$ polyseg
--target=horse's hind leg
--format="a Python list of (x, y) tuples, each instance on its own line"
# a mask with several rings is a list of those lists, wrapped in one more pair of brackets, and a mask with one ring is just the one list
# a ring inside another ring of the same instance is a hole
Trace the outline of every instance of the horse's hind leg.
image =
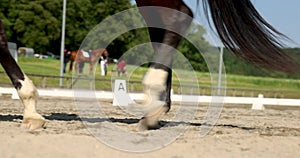
[(75, 67), (75, 73), (78, 74), (79, 74), (79, 61), (76, 61), (75, 59), (74, 69)]
[[(186, 14), (191, 17), (185, 16), (180, 18), (176, 16), (174, 11), (166, 10), (159, 8), (154, 9), (152, 8), (140, 8), (140, 11), (146, 22), (148, 26), (152, 26), (158, 23), (165, 28), (164, 29), (152, 27), (148, 28), (152, 44), (155, 51), (155, 56), (154, 61), (147, 73), (145, 78), (143, 82), (145, 89), (145, 93), (148, 98), (148, 105), (153, 106), (153, 108), (147, 108), (145, 116), (141, 119), (140, 124), (140, 129), (148, 129), (159, 128), (158, 120), (160, 116), (166, 112), (170, 109), (171, 101), (170, 96), (172, 71), (171, 68), (175, 49), (178, 45), (182, 37), (178, 34), (184, 33), (190, 24), (193, 15), (190, 9), (180, 0), (176, 1), (172, 0), (137, 0), (137, 4), (139, 7), (144, 6), (159, 6), (166, 7), (177, 10)], [(162, 93), (166, 93), (166, 98), (162, 98), (160, 97)], [(176, 33), (170, 30), (177, 30), (180, 31)]]
[(38, 93), (35, 87), (31, 81), (21, 70), (13, 58), (10, 54), (7, 45), (7, 41), (2, 26), (2, 22), (0, 19), (0, 59), (1, 65), (2, 65), (17, 91), (18, 94), (21, 100), (24, 105), (24, 112), (22, 128), (23, 127), (33, 130), (39, 128), (43, 126), (45, 122), (45, 120), (41, 115), (36, 112), (36, 104), (38, 96)]

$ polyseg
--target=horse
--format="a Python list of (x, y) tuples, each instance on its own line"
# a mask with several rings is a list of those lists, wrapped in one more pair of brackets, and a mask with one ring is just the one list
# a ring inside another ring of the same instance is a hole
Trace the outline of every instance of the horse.
[[(253, 63), (270, 69), (288, 72), (293, 72), (299, 68), (281, 49), (282, 45), (279, 39), (287, 37), (278, 31), (264, 19), (262, 18), (253, 5), (250, 0), (202, 0), (206, 17), (207, 18), (211, 17), (211, 22), (215, 27), (216, 31), (225, 47), (229, 48), (233, 53)], [(170, 93), (172, 73), (172, 52), (166, 45), (176, 48), (182, 37), (178, 34), (172, 31), (174, 28), (182, 32), (186, 31), (192, 21), (187, 18), (179, 18), (171, 12), (166, 12), (159, 9), (161, 7), (169, 8), (183, 13), (193, 18), (193, 13), (189, 7), (181, 0), (135, 0), (140, 12), (148, 26), (148, 30), (155, 54), (155, 61), (150, 66), (143, 81), (147, 105), (154, 107), (152, 108), (144, 108), (144, 115), (140, 120), (138, 124), (141, 129), (155, 129), (160, 128), (159, 122), (159, 118), (170, 110), (171, 106)], [(8, 51), (7, 42), (1, 20), (0, 23), (0, 61), (2, 65), (19, 95), (24, 106), (24, 114), (22, 126), (29, 129), (34, 129), (42, 127), (46, 120), (39, 114), (35, 110), (38, 94), (35, 87), (27, 76), (22, 71)], [(161, 23), (166, 28), (155, 28), (151, 27), (153, 23)], [(164, 93), (168, 96), (163, 99), (159, 96)], [(89, 61), (89, 59), (83, 58), (79, 56), (84, 61)], [(157, 6), (157, 8), (153, 7), (147, 9), (147, 6)], [(199, 7), (200, 0), (197, 1)]]
[[(88, 62), (90, 65), (90, 70), (89, 74), (91, 75), (92, 74), (94, 69), (94, 65), (101, 55), (109, 56), (108, 55), (108, 51), (104, 48), (98, 48), (100, 49), (93, 50), (92, 49), (90, 53), (88, 52), (84, 52), (84, 50), (82, 49), (77, 51), (77, 54), (75, 60), (75, 72), (78, 73), (82, 73), (82, 69), (83, 67), (79, 65), (85, 62)], [(84, 55), (87, 54), (88, 56)]]
[[(181, 0), (136, 0), (137, 6), (146, 23), (155, 54), (154, 60), (147, 72), (143, 81), (145, 98), (144, 103), (147, 107), (143, 109), (144, 115), (139, 122), (138, 128), (142, 130), (157, 129), (161, 127), (159, 123), (159, 118), (170, 110), (171, 106), (170, 91), (171, 91), (172, 65), (173, 60), (172, 56), (174, 49), (170, 49), (165, 45), (176, 48), (183, 37), (171, 30), (178, 30), (181, 34), (187, 30), (193, 17), (193, 13), (189, 7)], [(275, 70), (287, 72), (294, 72), (297, 68), (296, 64), (281, 50), (283, 44), (277, 39), (282, 38), (289, 39), (286, 36), (278, 31), (265, 20), (261, 16), (254, 7), (250, 0), (202, 0), (205, 14), (207, 19), (211, 16), (210, 26), (215, 26), (216, 31), (225, 47), (229, 48), (233, 53), (250, 62), (263, 67)], [(176, 18), (176, 13), (173, 11), (168, 12), (166, 9), (161, 9), (162, 7), (181, 12), (192, 18), (181, 17)], [(157, 23), (165, 28), (155, 28), (150, 26), (157, 26)], [(198, 7), (201, 0), (197, 0)], [(166, 97), (161, 97), (163, 93)]]
[(67, 71), (72, 72), (73, 70), (73, 65), (75, 61), (78, 50), (74, 50), (76, 51), (71, 51), (70, 58), (69, 70)]

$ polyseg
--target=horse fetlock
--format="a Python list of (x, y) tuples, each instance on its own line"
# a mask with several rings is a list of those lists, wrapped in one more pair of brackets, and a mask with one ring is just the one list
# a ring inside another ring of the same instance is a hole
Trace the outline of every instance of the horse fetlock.
[(165, 88), (161, 87), (163, 86), (153, 85), (155, 86), (145, 86), (144, 89), (144, 105), (154, 104), (153, 103), (153, 102), (160, 101), (161, 95), (164, 90), (165, 92)]
[(35, 108), (38, 96), (38, 92), (37, 90), (30, 79), (25, 75), (25, 77), (24, 81), (20, 80), (19, 81), (21, 84), (22, 85), (20, 89), (17, 90), (17, 92), (21, 100), (24, 105), (25, 109), (26, 110), (30, 112), (35, 112)]
[(22, 86), (21, 88), (17, 90), (18, 94), (21, 99), (22, 100), (31, 99), (35, 99), (38, 97), (38, 93), (37, 90), (30, 79), (25, 75), (25, 78), (23, 82), (23, 80), (19, 80), (19, 82), (20, 82)]
[(166, 89), (166, 85), (165, 85), (168, 73), (165, 71), (160, 69), (156, 69), (150, 68), (145, 76), (145, 79), (143, 80), (145, 99), (145, 104), (149, 104), (154, 101), (158, 101), (159, 100), (162, 93)]
[(165, 83), (167, 78), (168, 72), (161, 69), (158, 69), (150, 68), (147, 73), (146, 73), (144, 81), (143, 79), (143, 84), (151, 87), (154, 86), (165, 86)]

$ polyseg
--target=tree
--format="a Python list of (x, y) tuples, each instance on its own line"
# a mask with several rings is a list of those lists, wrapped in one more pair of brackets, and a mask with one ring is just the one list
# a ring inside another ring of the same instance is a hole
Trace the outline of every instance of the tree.
[[(0, 0), (1, 8), (0, 18), (4, 21), (5, 28), (8, 40), (16, 43), (20, 46), (33, 47), (38, 53), (42, 53), (49, 51), (59, 55), (60, 47), (61, 32), (62, 10), (62, 0)], [(117, 12), (131, 7), (129, 0), (124, 0), (120, 1), (114, 0), (104, 0), (100, 1), (92, 0), (67, 0), (66, 34), (65, 43), (68, 49), (78, 49), (83, 40), (88, 33), (93, 28), (105, 18)]]
[[(212, 46), (205, 40), (204, 35), (206, 32), (204, 28), (200, 25), (196, 23), (192, 23), (190, 27), (187, 31), (187, 35), (185, 37), (180, 43), (178, 47), (178, 49), (188, 60), (188, 61), (192, 66), (194, 70), (207, 72), (208, 70), (206, 64), (202, 55), (202, 53), (209, 51)], [(180, 68), (184, 69), (186, 68), (181, 66), (183, 65), (188, 65), (183, 63), (175, 57), (174, 66)], [(196, 45), (195, 46), (189, 41), (193, 41)]]

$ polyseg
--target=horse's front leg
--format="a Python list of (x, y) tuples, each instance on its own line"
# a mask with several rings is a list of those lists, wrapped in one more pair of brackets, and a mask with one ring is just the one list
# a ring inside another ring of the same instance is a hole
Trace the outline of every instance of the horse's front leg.
[(36, 108), (37, 101), (38, 97), (38, 93), (37, 90), (31, 80), (25, 75), (24, 76), (24, 80), (20, 79), (16, 79), (20, 82), (16, 83), (21, 85), (18, 89), (17, 87), (17, 92), (21, 100), (24, 105), (24, 113), (22, 127), (32, 130), (40, 128), (45, 124), (45, 120), (41, 115), (37, 113)]
[(1, 19), (0, 21), (0, 59), (1, 65), (2, 65), (17, 91), (18, 94), (24, 106), (24, 113), (22, 127), (29, 128), (27, 129), (33, 130), (39, 128), (40, 128), (44, 125), (45, 121), (45, 120), (41, 115), (36, 112), (36, 105), (38, 97), (38, 93), (35, 87), (31, 81), (21, 70), (13, 58), (10, 54), (7, 46), (7, 42), (2, 25)]
[(171, 106), (171, 90), (172, 86), (171, 88), (172, 82), (172, 70), (171, 68), (168, 70), (168, 74), (166, 82), (165, 98), (162, 98), (166, 101), (165, 102), (167, 108), (167, 112), (170, 110)]
[[(171, 86), (173, 54), (181, 39), (182, 38), (180, 34), (183, 34), (187, 29), (191, 22), (193, 16), (191, 11), (181, 0), (175, 1), (169, 0), (165, 1), (153, 0), (136, 0), (138, 7), (147, 6), (161, 6), (171, 8), (178, 11), (185, 13), (186, 14), (179, 18), (176, 11), (161, 9), (163, 8), (140, 8), (140, 11), (146, 22), (148, 26), (154, 26), (158, 24), (164, 28), (156, 28), (152, 27), (148, 28), (149, 33), (152, 44), (155, 51), (155, 56), (152, 64), (145, 77), (143, 81), (146, 99), (148, 103), (149, 107), (146, 111), (144, 117), (140, 120), (139, 125), (140, 129), (154, 129), (160, 127), (158, 120), (161, 115), (167, 112), (170, 108), (171, 104), (171, 100), (170, 96)], [(160, 96), (165, 93), (165, 98)], [(175, 30), (179, 32), (176, 32), (170, 30)]]

